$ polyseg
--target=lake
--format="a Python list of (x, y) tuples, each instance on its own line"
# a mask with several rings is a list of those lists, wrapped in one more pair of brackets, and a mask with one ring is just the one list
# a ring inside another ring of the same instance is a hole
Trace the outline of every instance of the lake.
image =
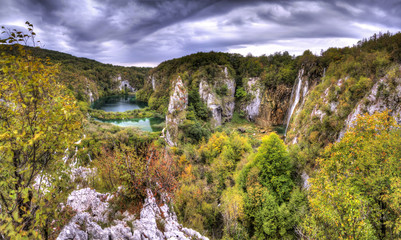
[[(134, 97), (126, 96), (113, 96), (111, 97), (101, 98), (93, 103), (91, 107), (95, 109), (103, 110), (107, 112), (123, 112), (131, 110), (144, 108), (148, 106), (145, 102), (137, 101)], [(138, 128), (143, 131), (147, 131), (152, 132), (162, 131), (164, 119), (155, 117), (151, 118), (140, 118), (124, 120), (105, 120), (95, 119), (101, 122), (110, 123), (117, 126), (124, 127), (134, 127)]]
[(135, 100), (135, 97), (129, 96), (110, 96), (112, 97), (107, 97), (101, 98), (94, 102), (91, 107), (94, 109), (97, 109), (102, 110), (108, 112), (123, 112), (131, 110), (144, 108), (147, 107), (147, 103)]

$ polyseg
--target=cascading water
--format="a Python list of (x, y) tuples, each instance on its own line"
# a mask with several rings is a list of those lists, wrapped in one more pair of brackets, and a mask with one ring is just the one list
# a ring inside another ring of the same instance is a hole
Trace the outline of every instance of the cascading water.
[[(296, 86), (295, 97), (294, 101), (289, 109), (287, 121), (285, 132), (284, 136), (286, 136), (287, 131), (289, 123), (290, 123), (291, 117), (295, 109), (295, 108), (299, 101), (300, 97), (300, 92), (302, 84), (302, 78), (304, 71), (305, 70), (301, 69), (298, 76), (298, 82)], [(293, 90), (291, 96), (290, 100), (291, 99), (292, 99), (294, 92)]]

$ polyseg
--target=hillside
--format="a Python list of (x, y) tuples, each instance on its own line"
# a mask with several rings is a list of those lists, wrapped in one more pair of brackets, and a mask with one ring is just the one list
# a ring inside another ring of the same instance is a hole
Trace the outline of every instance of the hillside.
[[(65, 53), (39, 48), (27, 47), (33, 56), (43, 59), (48, 59), (53, 63), (60, 65), (59, 74), (60, 80), (67, 88), (71, 90), (74, 95), (79, 101), (92, 102), (103, 96), (118, 94), (125, 91), (135, 91), (143, 87), (145, 80), (150, 68), (134, 67), (128, 67), (116, 66), (109, 64), (105, 64), (89, 59), (76, 57)], [(9, 52), (16, 54), (16, 50), (2, 45), (1, 46), (0, 52)]]
[[(386, 33), (362, 40), (354, 47), (330, 48), (317, 56), (307, 50), (300, 56), (292, 56), (285, 52), (257, 57), (217, 52), (197, 53), (164, 62), (154, 68), (119, 67), (44, 49), (0, 46), (2, 52), (0, 102), (0, 154), (2, 158), (0, 175), (1, 203), (8, 211), (0, 210), (0, 238), (7, 238), (19, 231), (30, 237), (39, 236), (62, 239), (113, 238), (139, 239), (143, 238), (280, 239), (395, 239), (401, 236), (399, 199), (401, 176), (401, 57), (401, 33), (394, 34)], [(124, 113), (107, 113), (101, 110), (88, 110), (91, 103), (99, 97), (135, 92), (136, 98), (147, 103), (148, 107)], [(99, 122), (100, 115), (107, 119), (146, 118), (157, 115), (165, 118), (163, 132), (146, 132)], [(10, 202), (20, 207), (12, 208)]]

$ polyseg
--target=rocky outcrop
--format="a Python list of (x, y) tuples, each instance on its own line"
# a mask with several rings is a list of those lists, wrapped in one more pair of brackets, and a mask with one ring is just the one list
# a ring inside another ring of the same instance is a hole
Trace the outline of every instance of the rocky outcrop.
[(260, 84), (260, 78), (249, 78), (247, 83), (245, 86), (245, 90), (250, 97), (251, 98), (247, 103), (243, 104), (242, 109), (246, 114), (246, 118), (250, 121), (255, 121), (259, 114), (262, 98), (262, 90)]
[(256, 118), (255, 122), (259, 125), (264, 127), (268, 127), (274, 125), (283, 125), (286, 114), (286, 110), (288, 109), (291, 89), (285, 85), (279, 85), (274, 88), (266, 89), (263, 94), (258, 117)]
[(152, 88), (155, 92), (156, 88), (156, 83), (154, 75), (153, 76), (152, 74), (151, 79)]
[(220, 125), (225, 122), (230, 121), (233, 115), (235, 104), (235, 80), (229, 76), (227, 67), (225, 67), (217, 77), (213, 79), (201, 79), (199, 86), (199, 94), (203, 102), (205, 103), (212, 113), (213, 120), (212, 121), (212, 125), (216, 127)]
[(247, 92), (248, 98), (245, 102), (241, 104), (241, 110), (245, 113), (246, 117), (249, 121), (254, 121), (259, 125), (264, 127), (268, 127), (274, 125), (279, 125), (283, 124), (283, 123), (288, 106), (291, 92), (291, 89), (284, 85), (279, 85), (273, 88), (264, 88), (260, 82), (260, 78), (254, 77), (248, 78), (244, 85), (245, 91)]
[(177, 142), (178, 134), (178, 127), (182, 122), (185, 118), (185, 111), (188, 105), (188, 94), (187, 89), (182, 81), (180, 75), (172, 85), (174, 86), (173, 91), (170, 97), (168, 108), (168, 112), (166, 116), (166, 127), (163, 131), (165, 134), (165, 139), (167, 143), (171, 146), (175, 146)]
[(153, 91), (156, 91), (157, 87), (161, 84), (158, 84), (161, 79), (159, 78), (161, 77), (159, 77), (157, 72), (154, 73), (149, 75), (147, 79), (146, 84), (147, 86), (148, 84), (150, 90), (150, 86)]
[(177, 222), (177, 217), (164, 202), (160, 207), (156, 202), (156, 200), (150, 190), (140, 213), (139, 219), (134, 215), (127, 212), (120, 213), (118, 219), (110, 220), (110, 206), (109, 201), (113, 197), (109, 194), (104, 194), (98, 193), (94, 190), (86, 188), (78, 190), (72, 192), (67, 201), (67, 205), (77, 212), (75, 216), (70, 221), (62, 230), (57, 239), (60, 240), (74, 239), (78, 240), (95, 239), (126, 239), (130, 240), (155, 239), (208, 239), (192, 229), (185, 228)]
[[(393, 116), (398, 123), (401, 124), (401, 77), (391, 77), (387, 74), (385, 77), (380, 79), (377, 83), (375, 83), (370, 92), (363, 98), (359, 102), (351, 113), (350, 113), (345, 121), (344, 127), (339, 134), (337, 141), (341, 140), (347, 130), (352, 127), (358, 115), (362, 115), (366, 113), (370, 115), (374, 114), (376, 112), (382, 112), (386, 110), (390, 110), (390, 115)], [(401, 74), (401, 68), (398, 69), (398, 74)]]
[(122, 91), (128, 90), (130, 92), (134, 92), (138, 91), (133, 87), (130, 84), (128, 80), (126, 80), (122, 79), (121, 75), (118, 75), (118, 76), (114, 78), (114, 82), (115, 80), (118, 84), (118, 88), (121, 92)]

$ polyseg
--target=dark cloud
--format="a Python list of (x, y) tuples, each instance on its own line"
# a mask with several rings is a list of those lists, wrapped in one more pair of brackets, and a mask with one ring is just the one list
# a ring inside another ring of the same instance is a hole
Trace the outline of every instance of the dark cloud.
[(289, 49), (290, 53), (298, 54), (307, 48), (316, 49), (351, 44), (378, 31), (399, 31), (401, 27), (401, 2), (397, 0), (340, 0), (336, 1), (326, 0), (307, 0), (303, 1), (277, 0), (266, 1), (256, 0), (129, 0), (59, 0), (3, 0), (0, 16), (0, 25), (21, 25), (27, 20), (33, 23), (41, 40), (46, 43), (45, 47), (79, 56), (91, 58), (107, 63), (130, 65), (134, 64), (138, 65), (142, 64), (153, 65), (165, 60), (200, 51), (222, 51), (239, 52), (244, 54), (249, 51), (256, 55)]

